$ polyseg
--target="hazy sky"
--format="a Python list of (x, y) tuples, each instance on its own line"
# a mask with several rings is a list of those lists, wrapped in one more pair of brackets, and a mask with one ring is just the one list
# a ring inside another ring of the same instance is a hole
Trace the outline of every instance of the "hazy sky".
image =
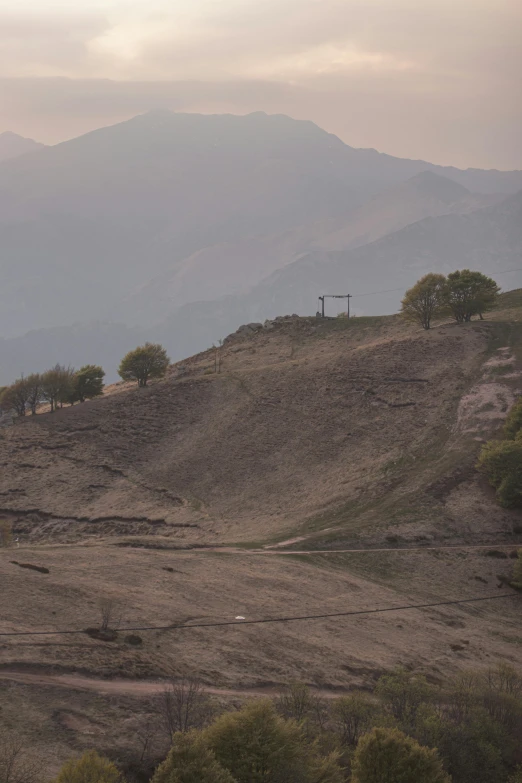
[(373, 147), (392, 154), (463, 166), (522, 168), (522, 0), (67, 0), (0, 0), (0, 131), (10, 129), (50, 144), (159, 106), (185, 111), (244, 113), (257, 110), (286, 113), (301, 119), (311, 119), (355, 147)]

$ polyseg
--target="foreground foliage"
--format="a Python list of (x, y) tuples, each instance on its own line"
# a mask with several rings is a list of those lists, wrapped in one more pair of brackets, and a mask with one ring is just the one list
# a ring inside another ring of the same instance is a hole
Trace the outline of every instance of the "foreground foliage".
[(194, 730), (188, 733), (179, 732), (174, 735), (171, 749), (166, 759), (158, 768), (151, 783), (198, 783), (203, 780), (207, 783), (234, 783), (234, 778), (217, 760), (214, 753), (208, 746), (200, 732)]
[[(137, 753), (135, 765), (127, 763), (125, 767), (129, 782), (180, 783), (406, 783), (522, 783), (522, 675), (509, 665), (502, 664), (480, 672), (464, 672), (442, 686), (433, 685), (420, 675), (398, 668), (381, 677), (373, 693), (352, 693), (337, 699), (322, 700), (302, 683), (291, 683), (276, 700), (260, 699), (247, 702), (241, 709), (223, 712), (217, 717), (206, 709), (203, 725), (200, 705), (204, 695), (190, 680), (171, 693), (170, 710), (177, 704), (185, 710), (188, 696), (198, 693), (194, 708), (184, 712), (169, 748), (142, 767), (143, 751)], [(119, 783), (118, 771), (112, 763), (92, 752), (66, 764), (55, 783)], [(163, 742), (165, 719), (165, 701), (158, 697), (158, 732)], [(0, 783), (13, 783), (0, 776)], [(522, 555), (519, 566), (522, 579)]]
[(512, 508), (522, 505), (522, 437), (518, 436), (516, 440), (494, 441), (487, 443), (482, 449), (477, 466), (479, 470), (487, 475), (489, 481), (496, 489), (496, 495), (500, 505), (506, 508)]
[(84, 753), (80, 759), (76, 760), (72, 759), (63, 766), (55, 782), (56, 783), (119, 783), (122, 779), (118, 770), (114, 764), (105, 758), (99, 756), (96, 751), (92, 750)]
[(360, 740), (354, 758), (352, 783), (420, 783), (450, 783), (450, 778), (444, 771), (436, 751), (422, 746), (417, 742), (396, 729), (375, 728)]

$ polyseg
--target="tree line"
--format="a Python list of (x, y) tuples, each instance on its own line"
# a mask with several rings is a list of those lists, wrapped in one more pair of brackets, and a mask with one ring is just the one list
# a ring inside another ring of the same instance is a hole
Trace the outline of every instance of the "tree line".
[(445, 316), (452, 316), (457, 323), (469, 322), (473, 316), (478, 316), (482, 320), (484, 313), (492, 309), (496, 303), (500, 288), (494, 280), (479, 272), (465, 269), (450, 273), (447, 277), (441, 274), (430, 273), (421, 278), (415, 285), (406, 292), (401, 305), (401, 313), (405, 319), (421, 324), (424, 329), (430, 329), (433, 319)]
[[(173, 683), (158, 695), (136, 729), (133, 751), (125, 758), (110, 750), (111, 760), (91, 750), (65, 763), (54, 783), (157, 783), (362, 783), (522, 783), (522, 676), (511, 666), (503, 664), (479, 671), (465, 671), (438, 685), (401, 667), (381, 676), (372, 691), (353, 691), (341, 697), (325, 699), (315, 695), (304, 683), (292, 682), (277, 698), (249, 700), (239, 708), (225, 708), (192, 679)], [(20, 742), (13, 741), (19, 755), (9, 754), (10, 743), (0, 736), (0, 783), (41, 783), (41, 767), (25, 765)]]
[[(72, 405), (96, 398), (103, 394), (105, 373), (102, 367), (95, 365), (85, 365), (78, 370), (58, 364), (43, 373), (32, 373), (17, 379), (9, 386), (0, 388), (0, 412), (12, 412), (22, 417), (29, 413), (34, 416), (41, 405), (48, 404), (51, 413), (64, 405)], [(127, 353), (120, 362), (118, 372), (123, 381), (136, 381), (139, 387), (145, 387), (150, 379), (164, 377), (170, 362), (165, 349), (159, 344), (147, 343)]]

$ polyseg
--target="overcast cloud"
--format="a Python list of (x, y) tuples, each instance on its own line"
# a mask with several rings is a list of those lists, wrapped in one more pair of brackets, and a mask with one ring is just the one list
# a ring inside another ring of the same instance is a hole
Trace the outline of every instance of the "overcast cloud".
[(0, 0), (0, 131), (10, 129), (49, 144), (158, 106), (187, 111), (244, 113), (260, 109), (310, 119), (354, 146), (371, 147), (398, 155), (463, 166), (522, 168), (522, 97), (519, 77), (522, 70), (522, 2), (518, 0), (171, 0), (107, 0), (98, 3), (84, 0), (61, 4), (41, 0)]

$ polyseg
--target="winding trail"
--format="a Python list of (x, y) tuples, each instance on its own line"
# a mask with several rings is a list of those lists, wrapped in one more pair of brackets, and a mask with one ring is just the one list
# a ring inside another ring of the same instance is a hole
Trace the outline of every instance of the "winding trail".
[[(122, 679), (97, 679), (75, 674), (59, 674), (30, 673), (16, 670), (0, 669), (0, 680), (9, 681), (31, 686), (61, 688), (67, 690), (74, 690), (94, 692), (100, 695), (113, 695), (143, 697), (154, 695), (164, 691), (170, 682), (158, 680), (154, 681)], [(279, 694), (281, 689), (273, 685), (239, 689), (221, 688), (203, 686), (204, 691), (213, 695), (225, 697), (254, 697), (273, 696)], [(315, 694), (328, 698), (334, 698), (342, 694), (345, 690), (323, 689), (310, 688)]]

